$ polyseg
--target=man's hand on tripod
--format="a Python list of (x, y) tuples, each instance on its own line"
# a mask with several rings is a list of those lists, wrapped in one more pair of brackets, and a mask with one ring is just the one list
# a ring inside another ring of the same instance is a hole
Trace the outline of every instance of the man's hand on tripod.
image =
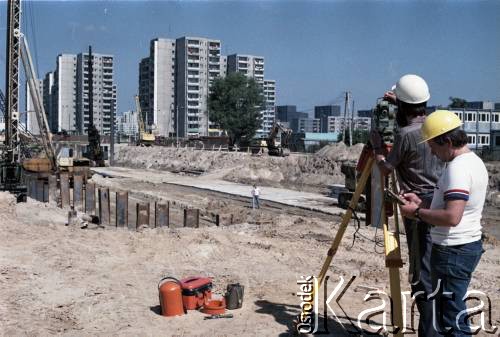
[(407, 201), (411, 203), (415, 203), (419, 207), (422, 202), (422, 200), (414, 193), (410, 193), (412, 192), (404, 193), (404, 192), (401, 194), (403, 198), (407, 200)]
[(401, 205), (400, 208), (402, 213), (405, 217), (413, 219), (417, 219), (418, 217), (418, 211), (422, 202), (422, 200), (414, 193), (406, 193), (402, 194), (403, 198), (408, 202), (405, 205)]

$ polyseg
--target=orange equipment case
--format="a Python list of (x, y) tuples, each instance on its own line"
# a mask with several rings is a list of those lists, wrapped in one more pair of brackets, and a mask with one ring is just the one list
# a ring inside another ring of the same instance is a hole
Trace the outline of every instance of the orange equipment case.
[(189, 277), (181, 280), (182, 294), (182, 299), (185, 310), (195, 310), (201, 308), (204, 304), (206, 302), (211, 299), (212, 282), (212, 278), (197, 276)]

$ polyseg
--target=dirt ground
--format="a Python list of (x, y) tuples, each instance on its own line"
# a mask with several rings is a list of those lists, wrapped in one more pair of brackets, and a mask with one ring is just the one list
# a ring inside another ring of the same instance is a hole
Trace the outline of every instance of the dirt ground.
[[(197, 193), (182, 186), (168, 185), (168, 195), (179, 200), (217, 209), (227, 209), (241, 215), (233, 225), (216, 227), (205, 223), (201, 228), (144, 228), (139, 231), (95, 226), (67, 225), (67, 211), (31, 200), (24, 204), (16, 204), (13, 197), (6, 193), (0, 193), (0, 336), (286, 336), (294, 334), (293, 321), (300, 311), (297, 280), (303, 275), (318, 275), (340, 222), (339, 217), (267, 204), (260, 210), (251, 210), (235, 198), (222, 197), (214, 193)], [(361, 312), (381, 304), (363, 301), (369, 290), (377, 289), (389, 293), (389, 279), (381, 245), (382, 233), (371, 227), (361, 226), (354, 242), (355, 224), (351, 222), (328, 272), (328, 289), (319, 295), (332, 293), (342, 277), (345, 284), (353, 280), (338, 305), (333, 301), (329, 304), (344, 326), (340, 325), (331, 311), (327, 310), (326, 325), (331, 336), (348, 336), (375, 331), (363, 322), (361, 330), (356, 330), (347, 319), (356, 321)], [(212, 276), (215, 296), (223, 295), (227, 284), (238, 282), (245, 286), (243, 308), (229, 312), (235, 316), (230, 319), (204, 320), (204, 315), (193, 310), (181, 317), (167, 318), (159, 315), (158, 282), (164, 275), (182, 278), (195, 275)], [(500, 247), (496, 239), (490, 236), (485, 245), (485, 252), (474, 274), (470, 289), (483, 291), (491, 299), (492, 323), (500, 326)], [(324, 149), (323, 159), (290, 157), (285, 162), (273, 159), (277, 168), (300, 162), (300, 169), (289, 169), (279, 185), (288, 185), (306, 166), (318, 180), (325, 182), (325, 173), (339, 170), (339, 161), (331, 159), (334, 153), (339, 156), (340, 150)], [(156, 148), (156, 165), (149, 168), (179, 170), (180, 166), (199, 168), (200, 152), (180, 156), (177, 149), (168, 150), (170, 155), (176, 153), (180, 164), (168, 164), (176, 159), (158, 155), (166, 149)], [(228, 155), (211, 153), (205, 155), (214, 160), (202, 168), (210, 174), (222, 177), (238, 171), (238, 166), (228, 169)], [(274, 169), (250, 156), (242, 156), (240, 169), (255, 160), (255, 179), (265, 182), (261, 175)], [(142, 167), (151, 163), (126, 162), (145, 149), (134, 147), (118, 156), (120, 162)], [(400, 270), (402, 291), (409, 290), (406, 265)], [(406, 264), (406, 241), (401, 235), (402, 258)], [(373, 318), (374, 324), (382, 323), (382, 314)], [(333, 162), (327, 169), (320, 163)], [(480, 336), (494, 336), (481, 331)], [(320, 305), (322, 319), (324, 306)]]
[[(257, 224), (244, 223), (223, 227), (145, 229), (139, 232), (109, 228), (91, 228), (83, 229), (78, 226), (65, 226), (66, 212), (31, 200), (26, 204), (15, 204), (11, 196), (2, 192), (0, 215), (0, 331), (3, 336), (219, 336), (289, 336), (293, 330), (292, 322), (299, 311), (298, 287), (296, 283), (300, 276), (319, 273), (339, 221), (328, 221), (307, 217), (279, 215), (272, 222)], [(341, 276), (346, 280), (357, 276), (341, 302), (344, 313), (332, 305), (339, 317), (348, 316), (354, 319), (368, 306), (363, 300), (368, 289), (377, 288), (388, 292), (388, 274), (381, 251), (371, 240), (376, 236), (380, 239), (381, 233), (371, 228), (362, 227), (360, 236), (351, 249), (354, 228), (351, 224), (328, 273), (331, 293)], [(157, 282), (164, 276), (186, 277), (193, 275), (213, 276), (214, 294), (222, 295), (227, 284), (240, 281), (245, 287), (245, 295), (242, 309), (232, 311), (234, 319), (203, 320), (201, 312), (190, 312), (182, 317), (166, 318), (159, 316)], [(498, 304), (500, 300), (498, 286), (500, 277), (499, 246), (487, 243), (485, 253), (474, 275), (471, 288), (486, 292), (492, 299), (494, 324), (500, 324)], [(348, 335), (336, 322), (332, 313), (328, 311), (328, 324), (331, 335), (338, 336)], [(401, 271), (402, 289), (408, 291), (405, 266)], [(345, 319), (341, 319), (348, 330), (355, 331)]]

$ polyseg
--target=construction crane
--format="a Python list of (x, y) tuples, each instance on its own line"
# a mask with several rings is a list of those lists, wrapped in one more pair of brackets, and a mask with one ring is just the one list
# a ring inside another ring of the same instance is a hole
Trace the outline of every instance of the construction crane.
[(289, 144), (292, 133), (292, 130), (283, 126), (282, 124), (276, 122), (271, 129), (266, 139), (266, 142), (268, 150), (268, 154), (271, 156), (280, 156), (282, 157), (290, 155)]
[(88, 137), (88, 143), (89, 141), (88, 151), (83, 155), (92, 161), (94, 166), (99, 167), (105, 167), (104, 154), (102, 150), (100, 140), (100, 136), (99, 132), (94, 123), (93, 108), (93, 72), (92, 49), (89, 45), (88, 65), (89, 79), (89, 114)]
[(19, 67), (20, 45), (20, 17), (21, 11), (20, 4), (20, 0), (9, 0), (7, 3), (7, 25), (6, 48), (6, 67), (5, 120), (5, 135), (4, 146), (0, 168), (0, 190), (9, 191), (17, 196), (17, 201), (22, 201), (26, 199), (26, 194), (27, 188), (22, 182), (22, 172), (19, 160), (20, 149), (19, 128)]
[(23, 161), (23, 167), (31, 171), (51, 171), (59, 175), (59, 168), (52, 141), (52, 135), (49, 128), (47, 119), (43, 104), (41, 92), (38, 84), (36, 72), (34, 68), (31, 56), (26, 38), (21, 33), (21, 57), (29, 90), (30, 95), (33, 103), (35, 114), (39, 128), (41, 143), (46, 156), (46, 158), (35, 158)]
[(155, 143), (155, 138), (154, 134), (146, 132), (145, 129), (145, 125), (140, 104), (139, 96), (135, 94), (135, 100), (137, 113), (138, 129), (138, 133), (139, 133), (136, 145), (139, 146), (151, 146)]

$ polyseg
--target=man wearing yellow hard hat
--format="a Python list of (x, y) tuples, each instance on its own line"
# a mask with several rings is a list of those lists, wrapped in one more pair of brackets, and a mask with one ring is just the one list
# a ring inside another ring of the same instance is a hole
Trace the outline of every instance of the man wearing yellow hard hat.
[[(437, 184), (430, 207), (426, 208), (418, 196), (412, 193), (404, 194), (408, 203), (400, 207), (404, 216), (419, 219), (432, 225), (431, 234), (433, 244), (431, 256), (431, 273), (433, 288), (436, 293), (435, 314), (435, 329), (445, 335), (446, 329), (453, 329), (445, 336), (470, 336), (470, 331), (464, 298), (473, 273), (483, 253), (482, 244), (481, 218), (488, 182), (488, 173), (482, 160), (467, 147), (467, 134), (461, 128), (462, 123), (459, 117), (451, 111), (437, 110), (426, 118), (421, 128), (422, 140), (430, 146), (432, 153), (446, 163), (446, 167)], [(443, 296), (450, 292), (453, 296)]]

